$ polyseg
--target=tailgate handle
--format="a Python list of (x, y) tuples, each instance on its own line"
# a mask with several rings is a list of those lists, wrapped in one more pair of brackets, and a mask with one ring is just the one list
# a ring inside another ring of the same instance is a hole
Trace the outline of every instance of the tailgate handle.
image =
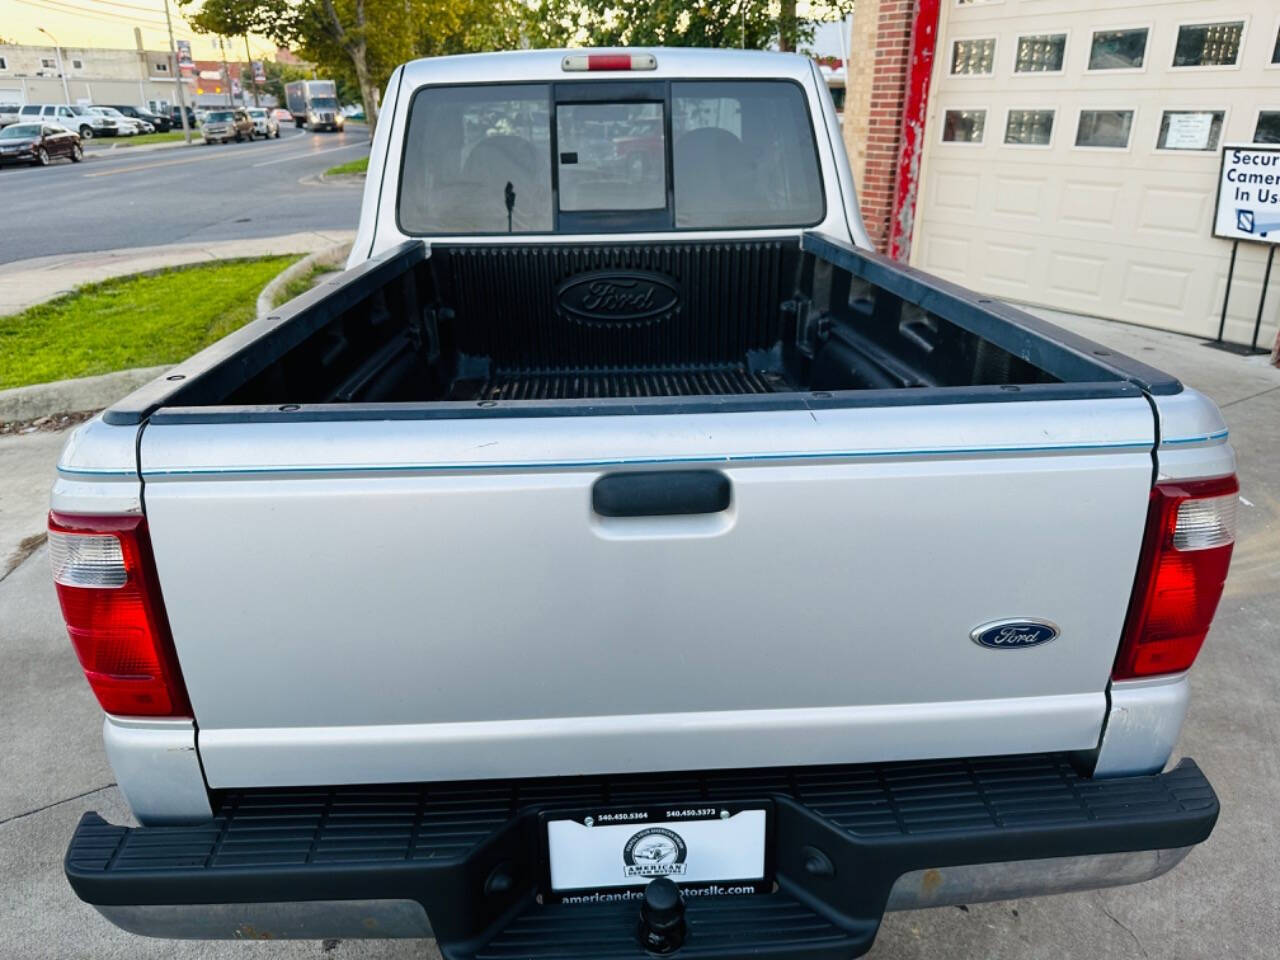
[(601, 517), (669, 516), (719, 513), (729, 508), (732, 486), (727, 475), (715, 470), (674, 470), (608, 474), (595, 482), (592, 493), (593, 510)]

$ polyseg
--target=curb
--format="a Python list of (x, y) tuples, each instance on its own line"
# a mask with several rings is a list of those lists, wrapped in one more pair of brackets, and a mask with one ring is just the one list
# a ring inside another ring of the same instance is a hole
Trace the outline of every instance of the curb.
[[(119, 142), (108, 144), (104, 143), (99, 147), (91, 147), (85, 151), (86, 159), (90, 156), (98, 157), (108, 154), (112, 154), (120, 156), (131, 155), (170, 149), (187, 146), (185, 139), (176, 141), (148, 144), (136, 146), (129, 145)], [(193, 134), (191, 146), (203, 144), (203, 138), (197, 134)]]
[[(172, 364), (113, 372), (96, 376), (64, 380), (0, 390), (0, 422), (24, 422), (58, 414), (101, 410), (126, 396), (134, 390), (164, 374)], [(352, 246), (349, 241), (308, 255), (273, 278), (259, 295), (256, 306), (258, 318), (268, 315), (273, 292), (294, 277), (303, 274), (315, 263), (342, 263)]]
[(0, 422), (32, 420), (61, 413), (98, 410), (108, 406), (167, 371), (171, 365), (138, 368), (95, 376), (37, 384), (0, 391)]
[(296, 278), (305, 275), (314, 265), (343, 265), (352, 247), (352, 242), (344, 242), (307, 255), (280, 273), (264, 287), (256, 301), (256, 314), (258, 319), (265, 318), (278, 308), (272, 303), (279, 290)]
[(321, 184), (363, 183), (367, 178), (367, 173), (358, 173), (329, 175), (324, 172), (315, 175), (315, 179)]
[(86, 284), (148, 271), (246, 257), (304, 254), (321, 250), (354, 235), (354, 231), (343, 230), (309, 231), (270, 237), (185, 244), (171, 244), (40, 257), (0, 264), (0, 315), (16, 314)]

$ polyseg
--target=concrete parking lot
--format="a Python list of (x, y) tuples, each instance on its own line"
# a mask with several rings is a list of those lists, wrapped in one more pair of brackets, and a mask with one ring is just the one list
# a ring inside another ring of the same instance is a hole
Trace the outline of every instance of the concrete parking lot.
[[(1242, 497), (1239, 535), (1232, 572), (1213, 631), (1194, 671), (1194, 700), (1179, 750), (1199, 761), (1219, 792), (1223, 814), (1212, 837), (1171, 874), (1142, 886), (1048, 898), (888, 915), (871, 956), (879, 960), (918, 958), (1262, 958), (1280, 955), (1280, 889), (1275, 864), (1280, 847), (1280, 643), (1280, 373), (1261, 358), (1244, 359), (1205, 348), (1197, 340), (1101, 321), (1064, 317), (1064, 324), (1174, 374), (1212, 396), (1223, 408), (1239, 460)], [(75, 898), (62, 877), (61, 860), (67, 838), (83, 811), (95, 810), (116, 823), (130, 819), (101, 751), (99, 708), (84, 682), (62, 628), (42, 548), (0, 581), (0, 646), (9, 667), (0, 675), (0, 957), (135, 958), (436, 957), (433, 947), (419, 942), (172, 943), (135, 938), (116, 930)], [(5, 523), (39, 523), (41, 483), (9, 484), (9, 477), (51, 477), (57, 442), (35, 434), (0, 438), (0, 498), (27, 498), (2, 516)]]

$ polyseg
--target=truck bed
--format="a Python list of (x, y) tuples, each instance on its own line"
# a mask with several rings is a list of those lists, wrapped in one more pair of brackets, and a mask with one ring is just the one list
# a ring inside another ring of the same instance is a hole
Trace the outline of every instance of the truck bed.
[[(1100, 395), (1128, 385), (1157, 393), (1177, 390), (1177, 381), (1019, 312), (868, 253), (809, 234), (802, 238), (679, 243), (426, 245), (414, 242), (338, 276), (182, 364), (169, 378), (146, 387), (108, 412), (109, 423), (136, 423), (160, 408), (271, 408), (299, 405), (406, 404), (508, 410), (523, 404), (710, 398), (868, 403), (934, 402), (959, 390), (1004, 397)], [(627, 286), (640, 305), (617, 316), (591, 314), (599, 298), (582, 290), (616, 291)]]

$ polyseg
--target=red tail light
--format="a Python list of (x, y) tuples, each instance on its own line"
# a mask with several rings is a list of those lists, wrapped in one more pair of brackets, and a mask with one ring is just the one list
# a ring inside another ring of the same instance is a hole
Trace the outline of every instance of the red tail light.
[(68, 633), (90, 685), (105, 712), (125, 716), (191, 716), (162, 602), (145, 522), (141, 516), (92, 517), (49, 514), (49, 547), (54, 579)]
[(1239, 487), (1236, 477), (1158, 484), (1152, 492), (1142, 554), (1123, 636), (1113, 672), (1113, 679), (1128, 679), (1182, 671), (1190, 667), (1200, 650), (1223, 592), (1235, 538), (1235, 518)]

